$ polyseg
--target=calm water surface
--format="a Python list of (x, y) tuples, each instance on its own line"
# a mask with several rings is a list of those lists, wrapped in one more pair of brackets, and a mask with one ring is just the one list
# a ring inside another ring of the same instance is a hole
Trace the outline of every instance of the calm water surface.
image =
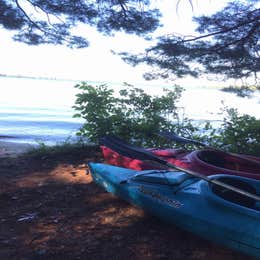
[[(76, 119), (72, 117), (75, 112), (72, 108), (78, 90), (74, 86), (80, 82), (74, 81), (48, 80), (41, 80), (21, 78), (0, 77), (0, 88), (1, 92), (0, 99), (0, 141), (2, 136), (12, 136), (13, 138), (4, 138), (5, 140), (26, 143), (34, 143), (43, 142), (47, 144), (53, 144), (64, 141), (68, 138), (72, 138), (83, 123), (82, 119)], [(226, 105), (237, 108), (242, 113), (246, 113), (260, 118), (260, 95), (250, 98), (240, 98), (232, 94), (223, 92), (217, 89), (203, 88), (186, 88), (180, 101), (179, 105), (188, 117), (198, 121), (209, 120), (216, 122), (222, 120), (223, 116), (220, 110), (223, 101)], [(158, 94), (160, 86), (149, 86), (149, 94)], [(119, 86), (114, 85), (115, 89)], [(135, 85), (137, 88), (142, 86)]]

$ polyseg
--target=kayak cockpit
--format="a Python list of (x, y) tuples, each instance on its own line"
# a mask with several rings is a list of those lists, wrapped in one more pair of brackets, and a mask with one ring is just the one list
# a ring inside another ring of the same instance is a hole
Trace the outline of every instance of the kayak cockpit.
[[(222, 198), (226, 200), (246, 207), (251, 208), (255, 208), (256, 201), (253, 199), (242, 195), (235, 192), (231, 190), (227, 190), (227, 189), (217, 185), (211, 184), (211, 188), (213, 193)], [(248, 183), (239, 179), (237, 179), (226, 177), (220, 177), (222, 178), (218, 178), (218, 180), (226, 184), (228, 184), (232, 186), (255, 195), (256, 191), (255, 187)]]
[(260, 174), (260, 162), (254, 162), (254, 160), (251, 160), (249, 156), (244, 158), (231, 155), (232, 154), (226, 154), (222, 152), (211, 150), (199, 150), (201, 151), (196, 151), (196, 155), (197, 159), (204, 163), (217, 167), (222, 168), (233, 171), (246, 172)]
[[(205, 182), (201, 184), (202, 191), (205, 195), (205, 197), (211, 201), (217, 202), (221, 205), (230, 207), (237, 208), (245, 207), (254, 210), (252, 211), (257, 211), (257, 215), (260, 216), (260, 202), (231, 190), (229, 190), (218, 185), (210, 183), (205, 183)], [(250, 179), (237, 176), (225, 175), (213, 175), (215, 176), (210, 176), (210, 180), (211, 179), (217, 180), (221, 182), (255, 195), (260, 195), (260, 181)]]

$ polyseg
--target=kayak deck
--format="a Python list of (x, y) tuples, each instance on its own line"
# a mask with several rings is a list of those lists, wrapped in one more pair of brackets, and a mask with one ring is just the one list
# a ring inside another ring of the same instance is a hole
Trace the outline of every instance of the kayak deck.
[[(178, 226), (205, 238), (243, 252), (249, 254), (260, 257), (260, 212), (259, 203), (254, 203), (254, 205), (246, 205), (244, 201), (233, 201), (226, 197), (220, 196), (214, 188), (211, 184), (178, 171), (174, 172), (154, 170), (146, 171), (136, 171), (124, 168), (103, 164), (96, 164), (90, 163), (90, 169), (95, 182), (103, 186), (106, 190), (115, 194), (131, 203), (141, 207), (149, 212), (170, 223)], [(233, 185), (240, 181), (253, 188), (256, 194), (260, 194), (260, 182), (252, 179), (226, 175), (214, 175), (209, 178), (220, 179), (233, 180)]]

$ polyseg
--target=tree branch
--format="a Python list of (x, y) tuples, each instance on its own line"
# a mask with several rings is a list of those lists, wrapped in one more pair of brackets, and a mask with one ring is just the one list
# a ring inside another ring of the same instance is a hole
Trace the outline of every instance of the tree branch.
[[(206, 38), (220, 34), (227, 33), (244, 26), (254, 22), (256, 22), (256, 24), (259, 24), (260, 16), (255, 17), (257, 18), (241, 23), (240, 23), (232, 27), (231, 27), (221, 30), (208, 34), (203, 35), (191, 38), (192, 39), (185, 39), (177, 41), (175, 44), (181, 43), (185, 43), (195, 41)], [(155, 46), (147, 50), (147, 52), (153, 51), (159, 47)], [(260, 11), (260, 9), (257, 9), (257, 11)]]
[[(45, 30), (32, 20), (26, 12), (21, 6), (18, 1), (19, 0), (15, 0), (15, 4), (16, 3), (18, 8), (20, 9), (18, 10), (21, 10), (30, 23), (40, 31), (46, 35), (49, 35), (54, 37), (57, 38), (57, 34), (53, 33), (50, 32)], [(65, 38), (67, 37), (61, 36), (63, 41), (68, 42), (69, 42), (69, 40)], [(57, 33), (58, 33), (55, 27), (53, 26), (52, 25), (53, 30)], [(30, 30), (32, 33), (32, 26), (30, 26)], [(31, 1), (27, 1), (29, 2), (32, 4), (34, 4), (30, 2)], [(45, 13), (47, 14), (46, 11)]]
[[(205, 38), (213, 36), (220, 34), (226, 33), (234, 30), (246, 25), (254, 22), (258, 22), (260, 20), (260, 16), (259, 16), (254, 19), (249, 21), (243, 22), (245, 23), (240, 23), (235, 26), (215, 32), (208, 34), (192, 38), (192, 39), (183, 40), (182, 42), (187, 42), (194, 41)], [(259, 11), (260, 11), (260, 9), (256, 9)]]
[(41, 28), (28, 16), (28, 15), (25, 11), (20, 5), (18, 1), (19, 0), (15, 0), (15, 2), (20, 11), (23, 13), (30, 23), (31, 23), (36, 27), (39, 29)]
[(118, 0), (118, 2), (122, 9), (125, 17), (127, 16), (127, 12), (123, 3), (121, 0)]

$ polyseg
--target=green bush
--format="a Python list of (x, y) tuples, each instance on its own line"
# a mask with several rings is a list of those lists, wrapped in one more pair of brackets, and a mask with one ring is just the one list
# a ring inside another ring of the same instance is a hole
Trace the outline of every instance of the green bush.
[(260, 156), (260, 120), (252, 116), (248, 115), (240, 115), (236, 109), (232, 108), (225, 108), (224, 111), (227, 115), (225, 117), (221, 128), (219, 132), (219, 137), (218, 135), (219, 142), (223, 148), (232, 152), (239, 153), (249, 154), (253, 155)]
[[(186, 118), (180, 115), (177, 105), (182, 93), (183, 89), (176, 85), (170, 90), (164, 89), (160, 96), (152, 96), (146, 93), (141, 89), (127, 84), (117, 93), (105, 85), (91, 86), (84, 82), (74, 87), (82, 91), (77, 96), (74, 108), (78, 113), (74, 116), (85, 119), (85, 122), (77, 134), (88, 139), (92, 143), (97, 144), (99, 139), (105, 135), (109, 134), (113, 134), (120, 137), (126, 141), (147, 147), (184, 147), (183, 145), (168, 141), (163, 138), (159, 138), (157, 134), (161, 131), (165, 130), (173, 132), (187, 138), (200, 141), (206, 143), (210, 146), (237, 153), (250, 154), (260, 156), (260, 120), (248, 115), (239, 115), (236, 109), (224, 107), (222, 112), (224, 116), (223, 122), (218, 129), (213, 128), (209, 121), (199, 126), (191, 122), (194, 122)], [(191, 145), (186, 145), (186, 149), (199, 149)]]
[(164, 88), (160, 96), (153, 96), (146, 93), (141, 89), (127, 84), (117, 93), (112, 89), (108, 88), (106, 85), (92, 86), (84, 82), (76, 86), (82, 93), (77, 94), (74, 108), (78, 113), (73, 116), (85, 119), (85, 123), (77, 134), (81, 136), (87, 137), (90, 142), (97, 143), (100, 137), (109, 134), (117, 135), (127, 141), (130, 141), (140, 145), (149, 146), (157, 146), (166, 145), (167, 141), (157, 137), (157, 133), (162, 130), (172, 131), (177, 133), (181, 133), (182, 129), (189, 129), (194, 132), (194, 128), (187, 119), (180, 119), (177, 111), (178, 109), (176, 105), (181, 95), (183, 89), (176, 85), (170, 90)]
[[(195, 131), (189, 133), (185, 137), (205, 143), (209, 146), (212, 147), (218, 148), (225, 151), (243, 154), (253, 155), (260, 156), (260, 120), (252, 116), (248, 115), (240, 115), (236, 109), (232, 108), (224, 107), (222, 110), (224, 117), (223, 121), (217, 129), (212, 127), (209, 121), (205, 123), (205, 124)], [(190, 146), (189, 148), (194, 149), (194, 146)]]

